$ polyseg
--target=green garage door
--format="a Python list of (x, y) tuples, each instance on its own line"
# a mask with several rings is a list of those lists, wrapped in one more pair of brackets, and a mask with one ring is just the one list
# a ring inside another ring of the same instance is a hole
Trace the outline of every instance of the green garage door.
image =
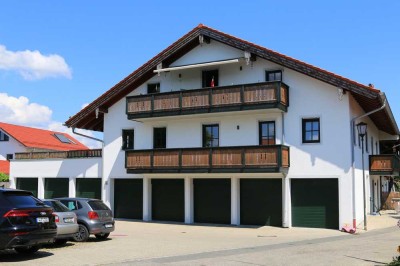
[(240, 179), (240, 223), (246, 225), (259, 225), (282, 226), (282, 179)]
[(45, 181), (45, 191), (44, 195), (45, 199), (48, 199), (60, 197), (68, 197), (69, 195), (69, 179), (67, 178), (46, 178)]
[(194, 222), (199, 223), (231, 224), (231, 183), (230, 179), (194, 179)]
[(143, 220), (143, 179), (114, 179), (114, 215), (116, 218), (137, 219)]
[(152, 187), (152, 220), (184, 222), (184, 179), (151, 179)]
[(338, 180), (336, 179), (291, 179), (292, 221), (292, 226), (303, 227), (321, 228), (338, 229), (339, 225)]
[(101, 199), (101, 178), (77, 178), (76, 181), (76, 197), (88, 198)]
[(32, 192), (35, 197), (37, 197), (38, 193), (38, 178), (17, 178), (16, 181), (16, 187), (17, 189), (26, 190)]

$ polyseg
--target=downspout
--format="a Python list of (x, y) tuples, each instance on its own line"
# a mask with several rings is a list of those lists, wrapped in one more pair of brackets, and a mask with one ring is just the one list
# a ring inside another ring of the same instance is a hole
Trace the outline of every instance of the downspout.
[[(385, 95), (384, 93), (380, 93), (379, 95), (384, 101), (383, 105), (381, 107), (359, 116), (351, 119), (350, 125), (351, 127), (351, 137), (350, 135), (351, 141), (351, 154), (352, 166), (351, 164), (352, 172), (352, 187), (353, 185), (352, 194), (353, 214), (353, 228), (355, 231), (357, 226), (356, 219), (356, 198), (355, 193), (356, 195), (355, 182), (355, 157), (354, 138), (355, 120), (362, 118), (363, 118), (377, 112), (385, 108), (387, 104), (387, 100)], [(361, 159), (364, 160), (364, 158)]]
[(104, 141), (100, 139), (96, 138), (86, 135), (85, 135), (81, 133), (79, 133), (75, 131), (75, 127), (72, 127), (72, 132), (77, 135), (91, 139), (102, 143), (102, 146), (104, 146)]
[[(75, 131), (75, 127), (72, 127), (72, 132), (77, 135), (94, 140), (102, 143), (102, 155), (100, 168), (100, 172), (102, 176), (102, 191), (104, 191), (103, 187), (104, 177), (104, 168), (103, 163), (104, 165), (103, 158), (104, 144), (104, 140), (103, 140), (93, 137), (80, 133), (79, 133)], [(105, 201), (105, 197), (106, 197), (105, 193), (101, 193), (105, 195), (102, 197), (103, 201)]]

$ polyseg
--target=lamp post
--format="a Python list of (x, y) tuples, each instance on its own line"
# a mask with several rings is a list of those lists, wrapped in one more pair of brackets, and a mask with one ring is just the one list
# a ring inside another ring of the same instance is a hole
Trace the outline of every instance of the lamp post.
[(363, 197), (364, 217), (364, 229), (366, 232), (367, 228), (367, 225), (366, 198), (365, 176), (364, 161), (364, 136), (366, 135), (367, 129), (367, 124), (363, 122), (361, 122), (357, 124), (357, 128), (360, 139), (361, 137), (362, 151), (362, 165), (363, 185)]

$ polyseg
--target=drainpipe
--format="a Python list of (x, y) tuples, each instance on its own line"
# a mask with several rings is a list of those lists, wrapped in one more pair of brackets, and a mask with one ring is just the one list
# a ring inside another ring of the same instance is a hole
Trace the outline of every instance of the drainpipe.
[(77, 135), (91, 139), (102, 143), (102, 146), (104, 146), (104, 141), (100, 139), (96, 138), (86, 135), (85, 135), (81, 133), (79, 133), (75, 131), (75, 127), (72, 127), (72, 132)]
[[(103, 153), (104, 150), (104, 141), (100, 139), (93, 137), (80, 133), (79, 133), (75, 131), (75, 127), (72, 127), (72, 132), (77, 135), (94, 140), (102, 143), (102, 152)], [(104, 168), (103, 163), (104, 165), (103, 158), (103, 154), (102, 155), (102, 158), (100, 167), (100, 171), (102, 176), (102, 190), (105, 190), (103, 189), (104, 175)], [(106, 197), (105, 193), (102, 193), (102, 199), (105, 203), (106, 201)]]
[[(355, 231), (357, 226), (356, 219), (356, 201), (355, 190), (356, 192), (355, 185), (355, 156), (354, 139), (355, 120), (363, 118), (379, 111), (385, 108), (387, 104), (387, 100), (385, 94), (381, 92), (379, 95), (384, 102), (382, 106), (376, 109), (364, 114), (354, 118), (352, 118), (350, 123), (351, 129), (351, 137), (350, 135), (351, 141), (351, 156), (352, 166), (351, 164), (352, 172), (352, 187), (353, 185), (352, 194), (353, 214), (353, 228)], [(361, 159), (364, 160), (364, 158)], [(366, 197), (366, 195), (363, 196)]]

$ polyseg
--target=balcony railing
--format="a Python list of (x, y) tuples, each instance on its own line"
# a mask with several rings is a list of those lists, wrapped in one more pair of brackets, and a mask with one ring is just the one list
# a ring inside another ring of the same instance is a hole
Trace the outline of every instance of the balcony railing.
[(177, 91), (147, 95), (140, 95), (127, 97), (126, 104), (126, 112), (129, 119), (152, 117), (181, 115), (201, 113), (205, 113), (246, 110), (259, 109), (277, 108), (286, 112), (289, 105), (288, 86), (282, 82), (266, 82), (260, 83), (198, 89)]
[(370, 155), (369, 158), (370, 168), (369, 170), (371, 175), (386, 175), (397, 176), (399, 175), (400, 165), (400, 158), (398, 155), (394, 154), (383, 154), (381, 155)]
[(126, 151), (126, 160), (125, 162), (128, 173), (158, 173), (181, 172), (227, 172), (231, 173), (238, 172), (256, 172), (279, 173), (284, 171), (290, 166), (289, 147), (281, 145), (273, 145), (269, 146), (250, 146), (228, 147), (200, 148), (168, 149), (140, 150), (132, 150)]
[(94, 149), (90, 150), (83, 150), (63, 151), (41, 152), (36, 152), (16, 153), (15, 155), (15, 159), (17, 160), (32, 159), (57, 159), (78, 158), (83, 158), (102, 157), (102, 150), (100, 149)]

